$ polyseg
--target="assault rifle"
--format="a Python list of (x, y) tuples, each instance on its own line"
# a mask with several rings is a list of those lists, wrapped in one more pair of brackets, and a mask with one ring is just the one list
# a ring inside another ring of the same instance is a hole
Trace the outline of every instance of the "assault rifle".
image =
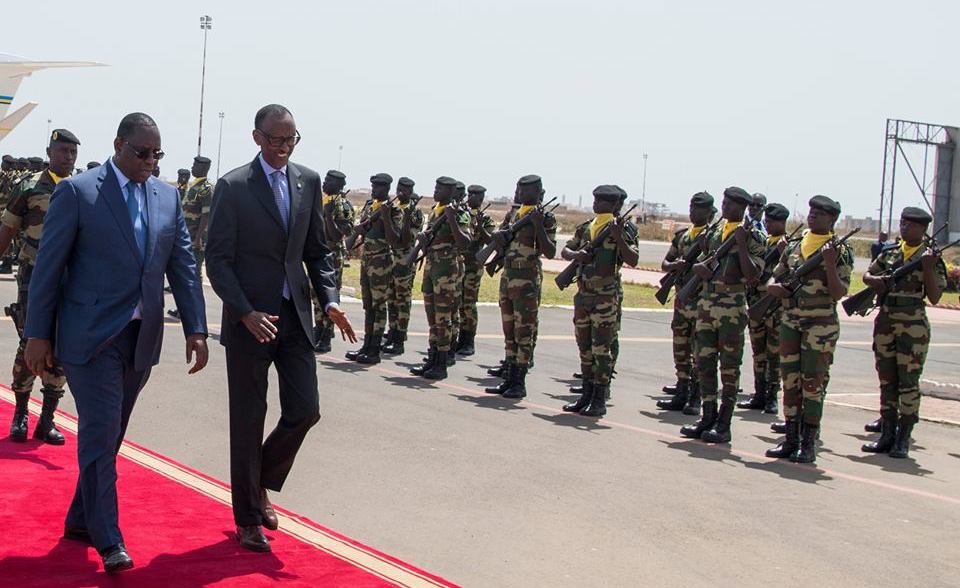
[(387, 205), (393, 203), (393, 198), (388, 198), (377, 210), (373, 212), (366, 218), (361, 220), (354, 228), (353, 232), (346, 238), (345, 246), (347, 251), (351, 251), (357, 246), (357, 242), (362, 235), (372, 224), (380, 219), (381, 213)]
[[(823, 264), (822, 248), (809, 258), (794, 272), (778, 283), (790, 292), (790, 297), (794, 296), (799, 289), (804, 277), (818, 268)], [(779, 298), (767, 293), (748, 309), (748, 315), (751, 320), (757, 321), (762, 320), (770, 312), (776, 311), (782, 305)], [(860, 231), (860, 226), (849, 232), (840, 239), (831, 241), (835, 247), (839, 247), (851, 237)]]
[[(774, 269), (773, 264), (781, 257), (781, 252), (778, 246), (774, 246), (764, 255), (764, 271), (759, 278), (758, 285), (763, 285), (767, 283), (771, 277)], [(796, 227), (785, 239), (788, 243), (793, 240), (797, 232), (804, 228), (802, 223)]]
[(6, 316), (10, 317), (20, 338), (23, 338), (24, 321), (25, 317), (23, 312), (24, 308), (18, 302), (14, 302), (4, 308), (4, 312)]
[[(633, 204), (628, 210), (600, 229), (595, 238), (591, 239), (581, 251), (594, 255), (596, 254), (596, 250), (601, 247), (604, 241), (610, 233), (611, 227), (614, 223), (618, 224), (622, 224), (624, 220), (628, 218), (630, 213), (636, 208), (637, 204)], [(578, 270), (582, 264), (577, 260), (572, 260), (555, 278), (555, 282), (559, 289), (563, 290), (574, 282), (578, 274)]]
[[(503, 267), (503, 262), (507, 246), (511, 242), (518, 231), (529, 225), (530, 213), (513, 222), (507, 229), (495, 232), (492, 236), (490, 242), (477, 253), (476, 260), (485, 265), (485, 270), (491, 277)], [(549, 210), (545, 210), (546, 206), (556, 200), (556, 196), (543, 204), (537, 205), (537, 209), (545, 213), (549, 213), (559, 207), (559, 203), (552, 206)], [(487, 262), (491, 252), (497, 252), (491, 261)]]
[(697, 263), (698, 258), (702, 254), (706, 240), (709, 234), (719, 226), (720, 222), (719, 220), (708, 227), (699, 235), (689, 251), (683, 258), (684, 265), (679, 268), (669, 272), (662, 277), (660, 281), (661, 286), (654, 297), (664, 306), (668, 300), (670, 292), (677, 283), (682, 281), (686, 276), (693, 264)]
[[(867, 287), (843, 301), (842, 306), (848, 316), (855, 314), (862, 316), (868, 315), (873, 309), (882, 305), (887, 293), (878, 296), (875, 290), (871, 287)], [(917, 258), (894, 269), (883, 277), (888, 292), (895, 285), (900, 283), (904, 277), (922, 265), (922, 256), (917, 256)], [(948, 244), (941, 248), (935, 248), (932, 236), (928, 241), (928, 245), (939, 258), (945, 250), (960, 244), (960, 239)]]
[[(444, 213), (435, 218), (431, 224), (417, 237), (413, 248), (404, 260), (405, 265), (417, 264), (422, 260), (428, 247), (432, 244), (439, 230), (446, 221)], [(447, 206), (451, 207), (455, 210), (459, 212), (460, 208), (460, 202), (456, 200), (452, 200)]]
[[(705, 260), (711, 272), (711, 275), (715, 275), (719, 268), (722, 262), (736, 244), (735, 236), (731, 233), (728, 238), (721, 243), (714, 254)], [(693, 271), (691, 271), (688, 278), (683, 284), (677, 296), (680, 303), (685, 304), (699, 291), (703, 283), (703, 279)]]

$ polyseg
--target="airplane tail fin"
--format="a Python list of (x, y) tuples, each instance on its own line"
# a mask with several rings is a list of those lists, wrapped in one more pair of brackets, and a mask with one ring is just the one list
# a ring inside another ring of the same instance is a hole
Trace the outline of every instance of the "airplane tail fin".
[(0, 121), (0, 141), (7, 136), (38, 104), (37, 102), (30, 102), (25, 104), (12, 113), (1, 120)]

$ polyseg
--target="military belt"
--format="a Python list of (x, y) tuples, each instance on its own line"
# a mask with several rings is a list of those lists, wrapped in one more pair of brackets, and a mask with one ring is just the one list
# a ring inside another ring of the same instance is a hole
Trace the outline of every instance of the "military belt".
[(896, 308), (909, 307), (924, 306), (925, 303), (922, 297), (917, 297), (893, 294), (888, 294), (884, 301), (884, 306), (889, 307), (898, 307)]
[(827, 307), (835, 303), (829, 296), (820, 296), (818, 297), (786, 298), (782, 302), (782, 306), (787, 309), (795, 308)]
[(524, 259), (513, 259), (505, 266), (511, 269), (525, 269), (536, 268), (540, 267), (539, 260), (534, 260)]
[(706, 293), (741, 293), (746, 291), (746, 286), (743, 284), (710, 283), (706, 285)]

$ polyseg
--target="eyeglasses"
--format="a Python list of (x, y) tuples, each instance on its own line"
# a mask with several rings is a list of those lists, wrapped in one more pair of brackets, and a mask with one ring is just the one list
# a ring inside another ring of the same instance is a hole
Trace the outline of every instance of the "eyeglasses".
[(155, 160), (160, 161), (166, 154), (161, 150), (148, 147), (138, 147), (128, 142), (126, 142), (137, 158), (143, 160), (147, 159), (151, 157)]
[(272, 136), (261, 129), (255, 129), (265, 137), (269, 146), (276, 148), (278, 148), (284, 145), (291, 147), (295, 146), (300, 142), (301, 138), (299, 131), (295, 131), (295, 135), (287, 137)]

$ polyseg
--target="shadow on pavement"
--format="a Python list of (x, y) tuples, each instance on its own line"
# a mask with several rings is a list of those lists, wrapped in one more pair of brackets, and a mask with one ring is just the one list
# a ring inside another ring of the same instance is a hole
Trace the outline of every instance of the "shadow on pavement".
[(934, 474), (933, 471), (926, 469), (921, 466), (911, 457), (904, 459), (900, 459), (892, 458), (884, 454), (869, 454), (865, 453), (861, 455), (853, 454), (835, 454), (839, 457), (842, 457), (859, 464), (865, 464), (879, 467), (885, 472), (909, 474), (919, 476), (925, 476)]
[(664, 444), (671, 449), (683, 450), (687, 452), (689, 456), (694, 458), (720, 462), (730, 461), (740, 463), (744, 463), (741, 457), (730, 452), (730, 444), (713, 445), (704, 443), (698, 440), (689, 439), (691, 440), (671, 441), (659, 440)]
[(350, 374), (354, 374), (367, 371), (368, 367), (373, 367), (354, 363), (355, 362), (323, 361), (318, 362), (325, 368), (334, 370)]
[(523, 406), (516, 400), (506, 399), (496, 394), (492, 394), (481, 396), (465, 394), (451, 394), (450, 396), (459, 400), (472, 403), (478, 407), (500, 411), (507, 411), (528, 410)]
[(814, 484), (824, 481), (832, 480), (833, 478), (817, 468), (815, 464), (798, 464), (785, 460), (773, 460), (765, 462), (744, 462), (745, 467), (776, 474), (782, 478), (801, 482)]
[(659, 421), (663, 423), (680, 426), (686, 424), (696, 422), (699, 417), (697, 416), (687, 415), (680, 411), (659, 410), (655, 412), (643, 410), (638, 413), (648, 418)]
[(425, 389), (432, 390), (438, 389), (438, 387), (430, 380), (417, 376), (410, 375), (412, 376), (392, 376), (382, 378), (386, 381), (395, 386), (406, 388), (411, 388), (421, 390)]
[(602, 419), (596, 419), (589, 417), (585, 417), (578, 414), (570, 414), (566, 413), (560, 414), (550, 414), (530, 413), (535, 417), (558, 426), (562, 426), (580, 430), (593, 432), (594, 431), (609, 430), (613, 428), (603, 424)]
[(737, 409), (733, 416), (747, 422), (765, 423), (768, 424), (778, 420), (780, 420), (778, 415), (768, 414), (765, 413), (761, 410), (741, 409)]

